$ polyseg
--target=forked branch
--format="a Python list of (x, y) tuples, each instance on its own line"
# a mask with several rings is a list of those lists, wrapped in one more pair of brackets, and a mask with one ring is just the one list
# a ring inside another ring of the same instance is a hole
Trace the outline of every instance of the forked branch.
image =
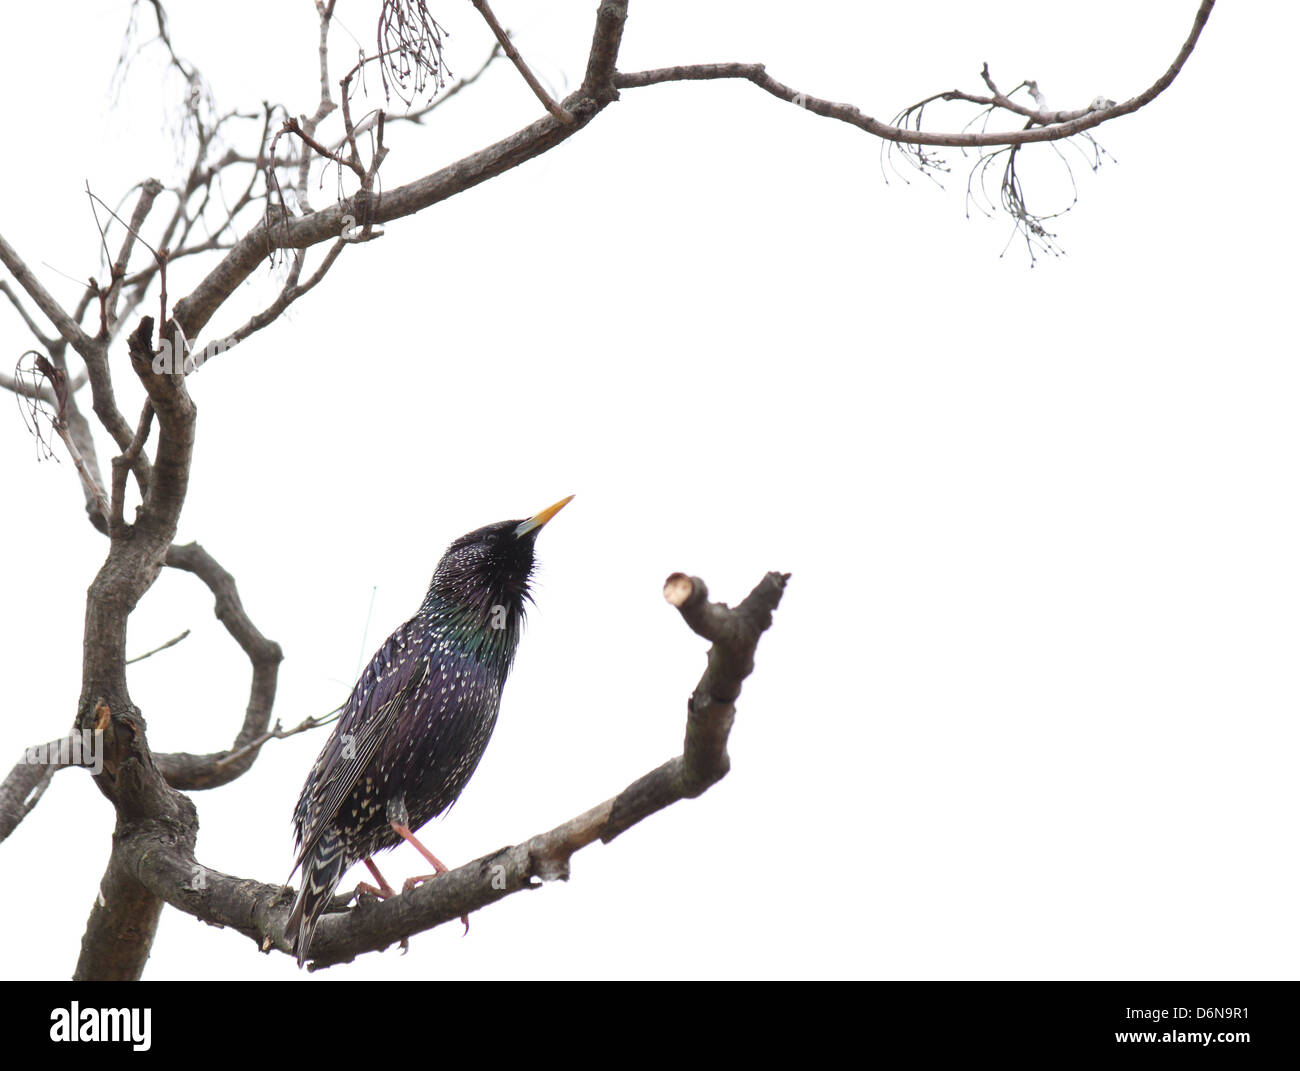
[[(321, 923), (312, 942), (312, 970), (348, 961), (363, 953), (377, 951), (545, 881), (569, 878), (571, 856), (597, 840), (607, 843), (648, 816), (683, 799), (696, 797), (725, 775), (729, 767), (726, 746), (743, 680), (752, 672), (756, 647), (780, 602), (790, 575), (769, 572), (736, 608), (708, 602), (704, 582), (674, 573), (664, 593), (694, 631), (712, 641), (705, 670), (689, 701), (683, 751), (612, 797), (565, 823), (524, 842), (486, 855), (405, 893), (381, 902), (365, 895), (352, 910), (341, 897)], [(153, 895), (210, 924), (231, 927), (251, 938), (261, 950), (291, 951), (284, 929), (292, 898), (290, 890), (221, 873), (198, 864), (193, 854), (194, 832), (179, 805), (117, 833), (111, 870), (134, 875)], [(132, 744), (140, 776), (150, 776), (142, 730), (135, 732)]]

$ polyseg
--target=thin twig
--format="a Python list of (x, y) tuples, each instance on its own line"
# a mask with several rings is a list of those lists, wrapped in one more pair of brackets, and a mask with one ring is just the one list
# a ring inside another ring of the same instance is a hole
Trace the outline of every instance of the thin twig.
[[(497, 59), (504, 55), (499, 43), (494, 43), (492, 50), (478, 69), (471, 75), (456, 81), (424, 107), (398, 115), (386, 113), (386, 122), (407, 121), (420, 124), (425, 117), (454, 96), (478, 80)], [(355, 124), (354, 135), (364, 133), (369, 130), (383, 112), (377, 108)], [(348, 140), (345, 134), (331, 145), (331, 151), (339, 151)]]
[(282, 729), (279, 720), (273, 728), (248, 744), (217, 760), (214, 764), (219, 767), (229, 764), (260, 748), (263, 744), (273, 739), (284, 739), (312, 729), (334, 723), (343, 709), (343, 704), (325, 715), (308, 717), (300, 724), (289, 730)]
[(567, 124), (573, 124), (575, 120), (574, 116), (551, 97), (541, 85), (511, 41), (509, 35), (499, 23), (486, 0), (471, 0), (487, 23), (500, 45), (544, 107), (557, 120)]
[(627, 73), (617, 72), (612, 79), (616, 89), (635, 88), (673, 81), (727, 79), (747, 79), (764, 91), (813, 113), (847, 123), (883, 139), (906, 144), (959, 147), (1004, 146), (1061, 140), (1138, 110), (1151, 102), (1171, 85), (1192, 53), (1214, 5), (1214, 0), (1202, 0), (1189, 34), (1171, 65), (1143, 92), (1125, 101), (1104, 107), (1090, 107), (1075, 118), (1025, 129), (976, 134), (920, 131), (880, 122), (851, 105), (829, 101), (803, 93), (772, 78), (761, 64), (727, 63), (689, 65)]
[(89, 499), (93, 499), (103, 517), (105, 524), (109, 524), (111, 516), (108, 499), (98, 479), (85, 462), (74, 438), (70, 433), (67, 417), (67, 408), (69, 397), (66, 373), (54, 365), (44, 355), (35, 354), (35, 364), (40, 373), (45, 376), (52, 394), (55, 412), (51, 418), (51, 424), (64, 443)]
[(38, 327), (6, 280), (0, 280), (0, 293), (4, 294), (13, 305), (28, 328), (44, 348), (48, 350), (54, 346), (54, 340), (46, 336)]
[(161, 645), (141, 655), (126, 660), (124, 664), (128, 665), (139, 662), (173, 646), (178, 644), (190, 635), (190, 630), (186, 628), (182, 633)]
[(193, 358), (192, 365), (194, 370), (202, 366), (206, 361), (238, 344), (252, 334), (273, 323), (288, 306), (317, 285), (333, 265), (346, 246), (360, 240), (356, 238), (341, 237), (333, 245), (315, 272), (302, 284), (288, 284), (271, 304), (229, 335), (211, 342)]

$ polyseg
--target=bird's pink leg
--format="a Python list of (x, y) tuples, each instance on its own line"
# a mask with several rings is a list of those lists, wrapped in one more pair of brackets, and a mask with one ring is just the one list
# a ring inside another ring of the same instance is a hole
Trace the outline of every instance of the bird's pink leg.
[(448, 868), (427, 849), (422, 844), (406, 826), (396, 822), (391, 822), (391, 827), (397, 834), (417, 849), (435, 868), (435, 873), (427, 877), (433, 877), (448, 872)]
[(364, 892), (385, 899), (397, 895), (395, 890), (388, 883), (372, 860), (367, 858), (364, 863), (378, 883), (378, 888), (363, 881), (357, 885), (354, 896)]
[[(396, 822), (391, 822), (391, 827), (396, 833), (418, 850), (435, 869), (434, 874), (410, 877), (403, 883), (403, 892), (407, 892), (422, 882), (433, 879), (440, 875), (448, 872), (448, 868), (422, 844), (406, 826)], [(467, 935), (469, 928), (468, 915), (460, 917)]]

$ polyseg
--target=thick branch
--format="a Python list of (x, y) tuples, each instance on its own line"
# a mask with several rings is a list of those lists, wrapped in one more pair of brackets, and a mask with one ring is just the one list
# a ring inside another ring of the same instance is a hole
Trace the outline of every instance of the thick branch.
[(139, 979), (150, 953), (164, 901), (152, 894), (122, 867), (120, 855), (114, 851), (102, 880), (83, 934), (81, 950), (73, 981), (131, 981)]
[(115, 845), (98, 901), (89, 918), (76, 975), (80, 978), (137, 977), (149, 953), (162, 901), (131, 878), (117, 852), (135, 824), (145, 819), (170, 821), (192, 836), (196, 825), (192, 803), (165, 783), (146, 744), (143, 721), (129, 696), (125, 673), (127, 620), (155, 579), (174, 536), (188, 485), (196, 412), (182, 377), (153, 371), (152, 318), (144, 317), (128, 339), (130, 360), (148, 395), (158, 423), (159, 440), (149, 488), (132, 527), (111, 533), (108, 556), (88, 589), (83, 640), (82, 690), (79, 706), (78, 729), (103, 728), (102, 768), (94, 781), (117, 810)]
[(582, 89), (590, 96), (597, 99), (616, 99), (617, 95), (614, 78), (628, 7), (626, 0), (603, 0), (599, 8)]
[(115, 711), (104, 719), (109, 726), (103, 737), (103, 771), (96, 779), (117, 810), (112, 853), (86, 925), (74, 980), (138, 980), (150, 951), (164, 899), (139, 880), (138, 862), (132, 851), (142, 829), (151, 832), (155, 843), (171, 851), (192, 855), (198, 824), (196, 811), (189, 798), (171, 789), (162, 778), (147, 747), (143, 723), (136, 713)]
[(44, 793), (58, 767), (48, 763), (35, 764), (24, 761), (15, 765), (0, 786), (0, 841), (4, 840), (34, 808)]

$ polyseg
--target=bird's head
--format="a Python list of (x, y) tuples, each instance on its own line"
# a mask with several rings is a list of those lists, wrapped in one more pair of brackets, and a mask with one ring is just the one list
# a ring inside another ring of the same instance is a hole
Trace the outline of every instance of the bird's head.
[(575, 496), (570, 495), (527, 519), (503, 521), (488, 525), (461, 536), (450, 545), (437, 566), (430, 589), (430, 595), (463, 608), (491, 612), (493, 607), (503, 607), (512, 620), (522, 616), (524, 604), (530, 597), (529, 584), (534, 568), (534, 551), (536, 539), (543, 526)]

